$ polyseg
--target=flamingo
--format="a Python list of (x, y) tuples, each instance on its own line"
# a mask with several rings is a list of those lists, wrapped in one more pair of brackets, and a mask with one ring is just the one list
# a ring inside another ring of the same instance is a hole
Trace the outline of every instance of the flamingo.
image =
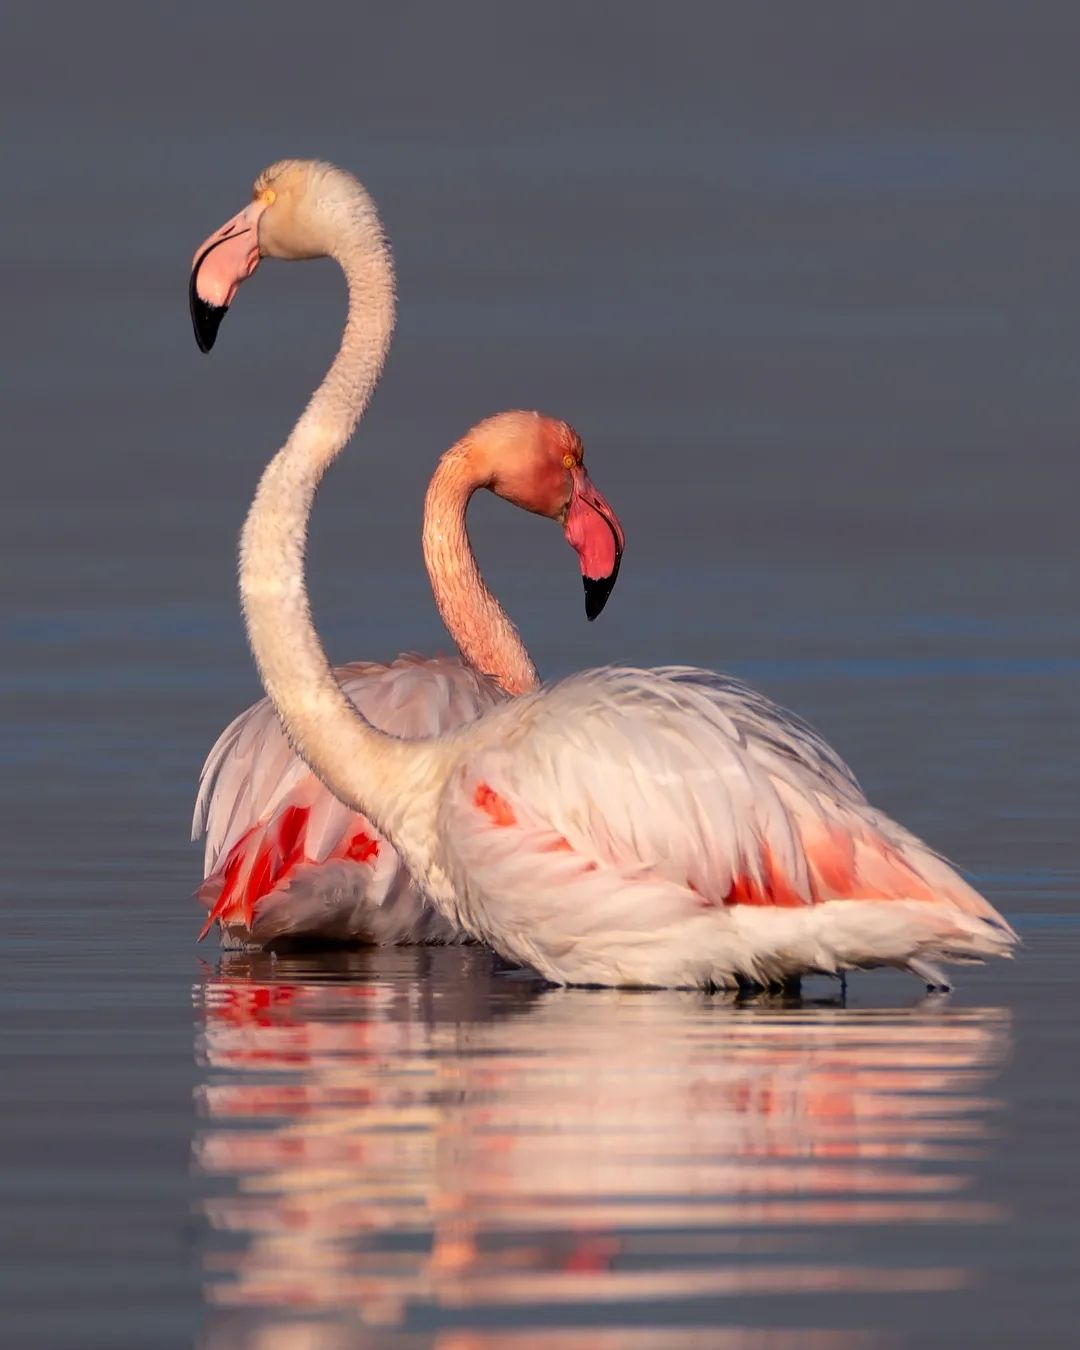
[[(386, 943), (459, 941), (465, 937), (425, 902), (396, 854), (367, 819), (337, 802), (292, 750), (270, 701), (264, 698), (241, 714), (222, 733), (203, 766), (193, 822), (193, 839), (205, 834), (205, 879), (197, 894), (210, 909), (202, 935), (217, 921), (224, 946), (257, 946), (287, 938)], [(427, 492), (422, 537), (424, 555), (437, 606), (463, 658), (401, 656), (389, 665), (358, 661), (335, 669), (335, 677), (353, 703), (381, 729), (406, 736), (432, 735), (469, 720), (508, 695), (518, 695), (538, 687), (538, 675), (516, 629), (482, 579), (466, 530), (465, 512), (473, 491), (485, 487), (511, 500), (523, 486), (525, 506), (532, 483), (583, 452), (579, 436), (567, 423), (532, 412), (500, 413), (475, 427), (442, 457)], [(616, 534), (614, 565), (605, 577), (584, 575), (587, 616), (599, 614), (615, 581), (625, 537), (616, 516), (582, 469), (572, 520), (584, 509), (602, 514)], [(593, 536), (573, 535), (579, 553)]]
[[(391, 943), (455, 941), (466, 937), (426, 903), (398, 857), (370, 822), (335, 799), (291, 749), (271, 702), (264, 698), (239, 715), (221, 734), (203, 765), (193, 823), (193, 839), (205, 834), (205, 880), (197, 893), (209, 911), (202, 937), (217, 921), (225, 947), (262, 946), (284, 938)], [(461, 654), (460, 660), (402, 655), (390, 664), (355, 662), (334, 669), (335, 678), (353, 703), (382, 730), (413, 737), (433, 735), (469, 720), (502, 699), (536, 689), (539, 676), (515, 627), (482, 579), (468, 536), (465, 511), (474, 492), (483, 487), (528, 509), (539, 481), (562, 474), (565, 459), (582, 460), (581, 439), (568, 423), (535, 413), (512, 410), (477, 424), (441, 458), (426, 494), (422, 538), (424, 558), (438, 609)], [(565, 525), (581, 557), (588, 618), (599, 615), (615, 581), (625, 537), (616, 516), (582, 468)], [(614, 562), (586, 551), (594, 535), (576, 528), (583, 511), (608, 521), (614, 538)]]
[[(868, 802), (848, 767), (812, 728), (750, 688), (722, 675), (687, 667), (605, 668), (583, 672), (496, 706), (469, 723), (430, 738), (404, 740), (378, 730), (345, 698), (313, 626), (304, 588), (304, 548), (315, 489), (365, 411), (383, 365), (392, 326), (393, 272), (375, 205), (356, 178), (324, 162), (284, 160), (258, 176), (252, 202), (199, 249), (192, 283), (205, 333), (213, 333), (237, 287), (263, 255), (291, 260), (330, 255), (341, 265), (350, 291), (348, 316), (339, 352), (292, 432), (261, 477), (240, 538), (240, 590), (246, 628), (262, 683), (299, 753), (337, 798), (369, 819), (394, 847), (439, 912), (464, 931), (556, 984), (723, 988), (785, 984), (817, 972), (845, 979), (849, 970), (887, 966), (908, 971), (932, 988), (949, 988), (942, 965), (1011, 955), (1017, 936), (1000, 914), (936, 853)], [(575, 461), (541, 504), (556, 515), (572, 497), (581, 466)], [(597, 515), (595, 533), (611, 560), (615, 537)]]

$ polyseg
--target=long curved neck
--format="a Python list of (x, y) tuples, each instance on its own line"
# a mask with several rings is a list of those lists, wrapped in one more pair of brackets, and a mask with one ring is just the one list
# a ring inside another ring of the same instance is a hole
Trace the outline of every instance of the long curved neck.
[(298, 752), (333, 793), (393, 838), (409, 798), (419, 806), (411, 785), (427, 785), (435, 778), (433, 750), (389, 736), (373, 728), (345, 697), (335, 679), (312, 620), (304, 578), (307, 525), (317, 487), (330, 464), (345, 446), (372, 397), (389, 349), (395, 318), (394, 274), (390, 254), (373, 204), (359, 184), (351, 184), (346, 199), (335, 203), (336, 226), (333, 252), (348, 282), (348, 318), (337, 356), (285, 444), (264, 471), (242, 532), (240, 555), (240, 590), (247, 631), (261, 680)]
[(432, 478), (425, 499), (422, 539), (424, 557), (438, 611), (465, 661), (475, 669), (494, 678), (510, 694), (517, 695), (533, 691), (539, 685), (539, 676), (513, 623), (483, 580), (467, 533), (466, 510), (474, 490), (485, 485), (485, 475), (477, 467), (468, 436), (444, 453)]

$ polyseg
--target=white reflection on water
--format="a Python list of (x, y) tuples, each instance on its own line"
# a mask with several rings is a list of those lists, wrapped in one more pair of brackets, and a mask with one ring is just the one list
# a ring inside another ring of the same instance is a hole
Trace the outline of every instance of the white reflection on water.
[[(974, 1272), (912, 1261), (917, 1244), (903, 1244), (902, 1261), (862, 1256), (857, 1234), (888, 1226), (986, 1222), (1000, 1217), (992, 1205), (969, 1196), (970, 1168), (992, 1138), (991, 1081), (1010, 1044), (1007, 1011), (934, 1006), (867, 1012), (828, 1006), (733, 1003), (696, 994), (549, 990), (499, 974), (482, 951), (363, 953), (327, 959), (233, 957), (198, 987), (201, 1126), (193, 1150), (207, 1198), (206, 1298), (219, 1315), (212, 1344), (230, 1344), (241, 1311), (255, 1319), (243, 1344), (336, 1347), (342, 1326), (396, 1330), (481, 1319), (523, 1328), (569, 1320), (588, 1305), (590, 1326), (580, 1342), (563, 1332), (558, 1345), (600, 1345), (603, 1325), (627, 1320), (627, 1307), (646, 1307), (660, 1324), (686, 1300), (715, 1311), (730, 1296), (943, 1291), (962, 1287)], [(532, 1339), (443, 1329), (438, 1346), (533, 1345)], [(794, 1346), (781, 1331), (762, 1341), (739, 1332), (738, 1345)], [(821, 1345), (849, 1347), (851, 1335), (823, 1331)], [(637, 1345), (625, 1330), (613, 1330), (610, 1346)], [(300, 1314), (327, 1322), (274, 1321)], [(686, 1329), (670, 1344), (695, 1344)]]

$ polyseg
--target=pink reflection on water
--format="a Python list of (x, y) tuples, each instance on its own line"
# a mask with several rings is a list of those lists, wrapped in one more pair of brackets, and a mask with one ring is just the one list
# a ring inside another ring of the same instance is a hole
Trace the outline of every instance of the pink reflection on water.
[[(973, 1277), (967, 1270), (864, 1260), (850, 1241), (833, 1250), (819, 1235), (895, 1225), (977, 1223), (1000, 1218), (993, 1206), (971, 1195), (971, 1166), (992, 1140), (992, 1079), (1009, 1046), (1009, 1019), (1002, 1010), (936, 1007), (872, 1013), (831, 1007), (736, 1006), (694, 994), (549, 991), (494, 975), (483, 952), (446, 951), (342, 958), (352, 982), (328, 980), (318, 963), (234, 957), (198, 989), (201, 1128), (194, 1144), (195, 1168), (215, 1184), (204, 1208), (211, 1228), (205, 1260), (208, 1303), (220, 1310), (318, 1311), (361, 1327), (400, 1328), (412, 1309), (475, 1310), (544, 1308), (846, 1292), (931, 1292), (958, 1288)], [(438, 1345), (489, 1344), (449, 1331)]]

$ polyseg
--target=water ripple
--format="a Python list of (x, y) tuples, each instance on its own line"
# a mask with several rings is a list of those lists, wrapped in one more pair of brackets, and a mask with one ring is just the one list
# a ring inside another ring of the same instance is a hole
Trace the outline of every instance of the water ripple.
[[(635, 1316), (660, 1325), (729, 1323), (732, 1299), (955, 1291), (977, 1278), (970, 1268), (911, 1258), (920, 1245), (906, 1243), (901, 1262), (881, 1239), (897, 1227), (993, 1223), (1003, 1212), (972, 1193), (972, 1167), (994, 1143), (993, 1080), (1011, 1042), (1007, 1012), (935, 1005), (877, 1012), (764, 1002), (746, 1005), (696, 994), (557, 991), (505, 975), (480, 950), (345, 954), (331, 959), (232, 957), (196, 988), (200, 1123), (193, 1156), (205, 1195), (204, 1271), (211, 1344), (229, 1345), (238, 1325), (255, 1338), (286, 1320), (305, 1346), (337, 1345), (345, 1329), (446, 1333), (439, 1346), (496, 1344), (450, 1331), (505, 1324), (563, 1327), (557, 1344), (602, 1344), (595, 1331), (575, 1342), (570, 1329)], [(821, 1344), (862, 1344), (838, 1332)]]

